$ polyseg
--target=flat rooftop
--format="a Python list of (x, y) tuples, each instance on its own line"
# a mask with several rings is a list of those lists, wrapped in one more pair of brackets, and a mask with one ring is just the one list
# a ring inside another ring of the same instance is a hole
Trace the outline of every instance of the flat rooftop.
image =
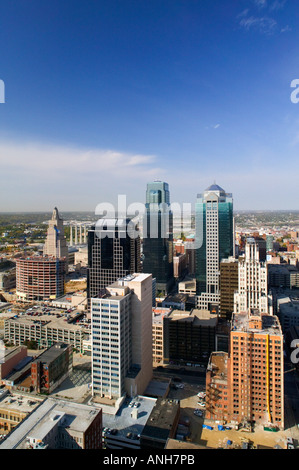
[(65, 322), (66, 317), (57, 318), (55, 315), (51, 315), (31, 316), (23, 314), (25, 315), (20, 315), (16, 318), (10, 318), (10, 320), (21, 324), (28, 325), (36, 324), (36, 325), (40, 324), (41, 326), (61, 329), (76, 330), (80, 331), (80, 327), (75, 324)]
[(207, 365), (207, 370), (208, 370), (212, 371), (212, 375), (213, 379), (226, 380), (227, 376), (227, 364), (228, 354), (225, 352), (213, 352), (210, 357), (208, 367)]
[(2, 400), (0, 397), (0, 406), (1, 410), (15, 411), (28, 414), (32, 412), (43, 400), (43, 399), (38, 398), (11, 392), (10, 392), (4, 396)]
[(43, 363), (50, 363), (58, 357), (59, 357), (64, 350), (68, 348), (68, 344), (61, 342), (59, 342), (54, 345), (38, 356), (33, 362), (40, 361)]
[[(140, 434), (144, 427), (156, 403), (156, 399), (154, 398), (142, 396), (139, 396), (133, 399), (126, 399), (116, 414), (113, 415), (103, 412), (103, 426), (112, 429), (116, 429), (118, 437), (121, 437), (125, 439), (128, 432), (135, 434)], [(138, 402), (139, 404), (138, 408), (129, 407), (130, 402)], [(134, 411), (137, 411), (137, 417), (134, 417)]]
[(148, 421), (145, 427), (144, 431), (144, 435), (148, 438), (159, 439), (163, 439), (168, 438), (169, 432), (172, 428), (176, 418), (178, 411), (179, 413), (180, 405), (179, 400), (163, 398), (159, 398), (156, 402), (155, 407), (153, 408)]
[[(242, 312), (233, 315), (232, 320), (232, 330), (235, 331), (254, 332), (252, 333), (268, 334), (282, 336), (281, 327), (277, 316), (267, 314), (263, 313), (254, 315), (249, 315), (248, 312)], [(262, 319), (262, 328), (251, 328), (249, 325), (249, 321), (258, 319)]]
[(192, 309), (191, 311), (173, 310), (168, 316), (168, 318), (174, 321), (185, 321), (194, 322), (194, 326), (195, 325), (214, 327), (218, 324), (218, 318), (215, 314), (211, 314), (210, 312), (206, 310)]
[(94, 407), (74, 403), (70, 403), (62, 400), (55, 400), (51, 398), (48, 398), (25, 420), (5, 439), (0, 444), (0, 449), (26, 449), (26, 441), (28, 436), (42, 437), (50, 427), (53, 426), (53, 421), (51, 425), (51, 417), (58, 415), (64, 417), (63, 426), (67, 426), (74, 431), (83, 432), (89, 427), (99, 410)]

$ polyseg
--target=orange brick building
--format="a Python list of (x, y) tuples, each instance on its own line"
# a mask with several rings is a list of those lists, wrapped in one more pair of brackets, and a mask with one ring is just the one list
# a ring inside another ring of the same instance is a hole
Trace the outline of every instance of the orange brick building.
[[(254, 310), (233, 315), (229, 353), (220, 353), (224, 356), (219, 360), (219, 352), (211, 355), (207, 371), (207, 401), (206, 415), (207, 419), (226, 421), (247, 424), (259, 423), (267, 426), (271, 425), (283, 429), (284, 425), (283, 345), (283, 337), (280, 325), (276, 316), (270, 315)], [(223, 395), (226, 389), (227, 396)]]

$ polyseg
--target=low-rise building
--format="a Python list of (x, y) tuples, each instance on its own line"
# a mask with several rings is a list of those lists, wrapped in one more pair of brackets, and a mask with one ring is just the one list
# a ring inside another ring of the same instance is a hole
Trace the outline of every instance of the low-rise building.
[(31, 381), (33, 389), (38, 393), (44, 393), (49, 394), (64, 381), (72, 370), (73, 364), (73, 357), (72, 346), (62, 343), (56, 343), (34, 360), (31, 366)]
[(162, 398), (158, 398), (141, 433), (140, 441), (141, 449), (147, 450), (160, 449), (164, 449), (168, 440), (168, 439), (175, 438), (180, 416), (180, 404), (178, 400)]
[(103, 405), (103, 441), (105, 449), (117, 450), (124, 449), (141, 450), (141, 444), (140, 437), (148, 421), (152, 411), (155, 406), (157, 399), (150, 397), (138, 395), (132, 399), (125, 399), (121, 405), (117, 412), (106, 412), (106, 407)]
[(207, 362), (210, 354), (216, 349), (216, 329), (218, 321), (218, 317), (205, 310), (201, 310), (193, 309), (191, 312), (183, 310), (174, 310), (164, 318), (164, 362), (168, 363), (172, 361), (177, 362), (196, 363), (203, 362)]
[(102, 446), (102, 412), (101, 408), (96, 408), (89, 405), (83, 405), (50, 398), (43, 401), (43, 403), (38, 407), (5, 439), (0, 444), (0, 449), (100, 449)]
[(27, 357), (27, 347), (25, 346), (21, 346), (14, 348), (11, 350), (5, 350), (5, 354), (3, 360), (3, 362), (0, 361), (0, 380), (1, 380), (5, 379), (22, 360)]
[(46, 315), (43, 315), (37, 318), (29, 316), (22, 315), (17, 318), (11, 318), (4, 320), (4, 338), (16, 345), (20, 345), (27, 341), (34, 341), (42, 348), (46, 348), (57, 342), (64, 342), (73, 346), (73, 347), (81, 352), (83, 351), (83, 341), (85, 337), (85, 331), (75, 324), (68, 323), (65, 318), (58, 318)]
[(3, 388), (0, 392), (0, 434), (5, 435), (9, 434), (17, 426), (35, 409), (41, 404), (43, 400), (39, 398), (22, 395), (16, 393), (10, 392)]

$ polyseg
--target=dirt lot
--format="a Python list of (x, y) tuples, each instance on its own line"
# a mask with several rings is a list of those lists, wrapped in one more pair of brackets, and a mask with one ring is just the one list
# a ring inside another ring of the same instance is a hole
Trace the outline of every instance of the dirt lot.
[[(299, 441), (299, 433), (298, 429), (286, 429), (285, 431), (271, 432), (264, 431), (261, 426), (256, 429), (251, 433), (238, 430), (234, 430), (218, 431), (217, 424), (212, 425), (214, 429), (210, 430), (201, 428), (203, 424), (211, 424), (210, 422), (206, 422), (205, 419), (194, 415), (194, 409), (200, 408), (197, 404), (198, 400), (197, 393), (205, 389), (204, 385), (193, 385), (184, 383), (184, 388), (170, 391), (169, 397), (180, 399), (181, 411), (181, 418), (185, 418), (189, 419), (190, 425), (190, 442), (203, 445), (209, 448), (241, 448), (244, 441), (249, 441), (252, 448), (263, 448), (261, 447), (273, 448), (277, 445), (282, 448), (286, 448), (286, 437), (293, 437), (295, 444), (298, 445)], [(233, 444), (227, 444), (228, 439)]]

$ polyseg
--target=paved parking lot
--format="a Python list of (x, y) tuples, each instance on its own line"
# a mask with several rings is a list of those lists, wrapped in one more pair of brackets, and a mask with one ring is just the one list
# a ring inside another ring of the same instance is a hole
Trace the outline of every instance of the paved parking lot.
[(73, 366), (73, 370), (69, 377), (54, 391), (52, 395), (61, 398), (74, 400), (78, 403), (84, 403), (88, 401), (91, 395), (91, 390), (90, 386), (91, 382), (91, 362), (90, 357), (79, 354), (74, 354)]
[[(203, 445), (209, 448), (242, 448), (244, 441), (248, 441), (252, 448), (266, 447), (271, 448), (278, 446), (282, 448), (286, 448), (286, 437), (293, 437), (295, 446), (299, 446), (299, 433), (298, 426), (293, 423), (291, 427), (287, 424), (285, 431), (271, 432), (264, 431), (263, 426), (257, 426), (255, 430), (251, 433), (239, 430), (232, 430), (218, 431), (217, 424), (212, 423), (213, 430), (209, 430), (202, 427), (203, 424), (211, 424), (211, 423), (205, 421), (205, 417), (195, 416), (194, 409), (203, 409), (197, 404), (199, 400), (197, 396), (198, 393), (205, 390), (205, 384), (203, 380), (201, 384), (193, 384), (183, 380), (174, 384), (183, 384), (183, 388), (171, 389), (169, 394), (169, 398), (176, 398), (180, 400), (181, 412), (181, 421), (188, 423), (190, 434), (186, 440), (198, 444)], [(286, 397), (286, 411), (285, 415), (287, 419), (291, 413), (289, 401)], [(227, 443), (231, 440), (231, 444)], [(188, 381), (191, 380), (188, 376)]]

